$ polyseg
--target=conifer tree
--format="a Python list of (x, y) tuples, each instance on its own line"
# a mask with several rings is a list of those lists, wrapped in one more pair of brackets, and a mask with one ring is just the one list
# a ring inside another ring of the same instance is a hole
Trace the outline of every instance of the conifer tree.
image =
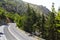
[(57, 34), (57, 40), (60, 40), (60, 9), (59, 7), (58, 12), (56, 16), (56, 22)]
[(54, 3), (52, 3), (52, 12), (50, 14), (50, 22), (49, 33), (49, 37), (48, 35), (49, 39), (47, 40), (57, 40), (56, 33), (57, 29), (56, 31), (56, 25), (55, 16), (55, 12)]
[(36, 23), (36, 14), (34, 10), (29, 6), (29, 5), (28, 3), (28, 7), (26, 15), (27, 15), (27, 19), (25, 23), (25, 27), (26, 29), (25, 30), (31, 33), (32, 33), (33, 29), (33, 24)]
[(42, 14), (42, 25), (41, 23), (42, 27), (41, 25), (42, 29), (42, 38), (45, 38), (45, 17), (43, 13)]

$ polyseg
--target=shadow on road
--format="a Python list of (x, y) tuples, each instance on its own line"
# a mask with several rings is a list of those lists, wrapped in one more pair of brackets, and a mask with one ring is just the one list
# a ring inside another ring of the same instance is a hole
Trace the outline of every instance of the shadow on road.
[(0, 35), (3, 35), (2, 31), (1, 33), (0, 31)]
[(0, 38), (1, 36), (2, 35), (3, 35), (2, 31), (1, 33), (0, 31)]

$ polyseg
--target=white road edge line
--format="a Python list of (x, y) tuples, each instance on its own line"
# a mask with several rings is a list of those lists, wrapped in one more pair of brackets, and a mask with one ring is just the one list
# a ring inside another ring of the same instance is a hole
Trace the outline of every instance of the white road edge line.
[(17, 36), (16, 37), (12, 31), (11, 33), (10, 27), (9, 25), (8, 29), (11, 34), (18, 40), (20, 40)]

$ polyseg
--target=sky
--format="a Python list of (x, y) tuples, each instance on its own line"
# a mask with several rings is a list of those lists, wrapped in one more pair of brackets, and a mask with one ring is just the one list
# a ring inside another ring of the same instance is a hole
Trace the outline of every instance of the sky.
[(50, 11), (51, 9), (52, 4), (54, 1), (55, 5), (55, 10), (57, 11), (60, 5), (60, 0), (23, 0), (23, 1), (34, 4), (38, 5), (42, 5), (49, 9)]

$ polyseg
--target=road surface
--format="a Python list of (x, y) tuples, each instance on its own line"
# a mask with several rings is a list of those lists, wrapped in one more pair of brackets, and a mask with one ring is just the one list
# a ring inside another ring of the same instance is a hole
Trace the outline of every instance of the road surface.
[(8, 40), (18, 40), (9, 32), (8, 27), (9, 26), (5, 26), (4, 29), (4, 33), (7, 39)]
[[(0, 32), (1, 36), (0, 34), (0, 40), (36, 40), (36, 39), (32, 37), (27, 35), (24, 31), (18, 29), (15, 24), (12, 23), (8, 25), (4, 25), (0, 27)], [(42, 38), (41, 40), (43, 40)]]
[(4, 32), (3, 28), (4, 30), (4, 25), (2, 26), (0, 26), (0, 40), (7, 40), (5, 35)]
[[(10, 24), (9, 28), (12, 33), (15, 34), (16, 38), (19, 40), (37, 40), (37, 38), (30, 36), (28, 36), (26, 32), (23, 31), (18, 29), (16, 26), (16, 24), (10, 23), (9, 26)], [(45, 40), (41, 38), (40, 38), (40, 40)]]
[(16, 24), (10, 24), (9, 28), (12, 33), (13, 31), (13, 35), (14, 33), (15, 35), (18, 40), (20, 39), (21, 40), (36, 40), (30, 36), (27, 35), (27, 34), (20, 30), (18, 30), (16, 26), (14, 25)]

